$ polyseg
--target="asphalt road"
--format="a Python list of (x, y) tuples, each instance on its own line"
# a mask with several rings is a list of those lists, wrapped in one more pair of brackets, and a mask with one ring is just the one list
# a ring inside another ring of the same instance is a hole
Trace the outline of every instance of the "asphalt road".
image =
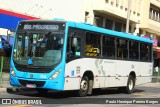
[[(96, 106), (94, 107), (113, 106), (111, 107), (129, 106), (131, 105), (137, 107), (151, 107), (149, 106), (155, 107), (159, 107), (160, 105), (160, 104), (125, 104), (106, 104), (106, 100), (110, 101), (117, 100), (117, 99), (120, 100), (124, 101), (125, 100), (129, 101), (130, 98), (133, 102), (133, 99), (140, 100), (152, 98), (151, 100), (155, 100), (154, 98), (158, 98), (160, 99), (160, 84), (152, 86), (150, 85), (140, 86), (136, 87), (135, 91), (131, 94), (120, 93), (116, 88), (110, 88), (99, 90), (94, 90), (93, 94), (92, 96), (82, 97), (76, 97), (74, 92), (72, 91), (59, 92), (53, 91), (48, 92), (50, 93), (44, 94), (39, 94), (34, 90), (26, 90), (12, 91), (8, 90), (8, 92), (0, 92), (0, 98), (7, 99), (13, 98), (12, 99), (12, 100), (16, 98), (22, 99), (25, 98), (32, 100), (32, 98), (36, 98), (33, 100), (38, 100), (36, 101), (43, 100), (35, 105), (29, 104), (28, 106), (27, 104), (17, 105), (15, 102), (15, 105), (0, 105), (0, 106), (5, 107), (32, 107), (30, 106), (39, 107), (44, 107), (42, 106), (49, 107), (56, 107), (54, 106), (62, 107), (66, 106), (71, 107), (69, 106), (76, 107), (81, 107), (82, 105), (86, 107), (91, 107)], [(44, 102), (46, 103), (48, 104), (44, 104)], [(114, 99), (111, 99), (112, 98)], [(139, 99), (136, 99), (137, 98)]]

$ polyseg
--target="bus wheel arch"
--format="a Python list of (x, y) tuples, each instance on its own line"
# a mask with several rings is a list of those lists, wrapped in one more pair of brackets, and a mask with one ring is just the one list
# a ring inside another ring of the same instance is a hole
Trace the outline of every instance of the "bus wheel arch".
[(81, 79), (80, 86), (80, 88), (78, 92), (78, 96), (84, 97), (85, 96), (88, 94), (92, 94), (92, 90), (93, 84), (94, 76), (92, 71), (85, 71)]
[(136, 81), (136, 73), (133, 71), (131, 71), (129, 75), (130, 76), (132, 76)]

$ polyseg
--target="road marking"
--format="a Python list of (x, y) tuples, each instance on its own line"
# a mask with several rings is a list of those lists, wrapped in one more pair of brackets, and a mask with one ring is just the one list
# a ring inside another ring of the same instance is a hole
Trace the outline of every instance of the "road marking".
[(144, 96), (144, 93), (133, 93), (133, 95), (138, 96)]
[(8, 106), (3, 106), (6, 107), (24, 107), (28, 106), (28, 107), (32, 105), (16, 105), (10, 106), (12, 105)]

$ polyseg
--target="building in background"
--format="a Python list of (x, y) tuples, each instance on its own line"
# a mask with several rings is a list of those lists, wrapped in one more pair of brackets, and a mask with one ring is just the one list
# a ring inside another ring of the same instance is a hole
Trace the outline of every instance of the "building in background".
[(158, 0), (146, 0), (142, 3), (144, 4), (142, 9), (141, 12), (141, 18), (139, 26), (140, 30), (139, 33), (143, 36), (153, 36), (153, 38), (158, 39), (160, 39), (160, 29), (159, 31), (160, 25), (160, 1)]
[(139, 34), (139, 28), (138, 24), (140, 23), (141, 10), (143, 7), (143, 0), (132, 0), (129, 2), (128, 2), (129, 0), (100, 0), (102, 1), (96, 0), (85, 0), (89, 2), (88, 3), (86, 2), (85, 4), (86, 10), (85, 14), (87, 18), (86, 19), (87, 22), (90, 22), (95, 25), (101, 27), (108, 29), (109, 29), (122, 32), (126, 32), (126, 28), (127, 16), (129, 11), (127, 10), (130, 10), (129, 21), (130, 19), (129, 29), (129, 33), (131, 33), (135, 35)]
[[(149, 19), (158, 20), (159, 16), (159, 8), (160, 2), (157, 1), (159, 0), (66, 0), (35, 0), (16, 0), (8, 1), (0, 0), (0, 9), (3, 9), (8, 11), (17, 13), (21, 14), (25, 16), (29, 16), (37, 18), (44, 19), (62, 18), (66, 20), (70, 20), (80, 22), (85, 22), (99, 26), (104, 28), (125, 32), (126, 28), (126, 22), (127, 18), (128, 10), (130, 10), (130, 16), (129, 33), (138, 34), (146, 34), (149, 32), (144, 30), (147, 26), (145, 22), (149, 20)], [(154, 32), (153, 34), (159, 35), (160, 34)], [(155, 29), (155, 31), (158, 31), (158, 29)], [(155, 21), (154, 23), (151, 23), (154, 25)]]

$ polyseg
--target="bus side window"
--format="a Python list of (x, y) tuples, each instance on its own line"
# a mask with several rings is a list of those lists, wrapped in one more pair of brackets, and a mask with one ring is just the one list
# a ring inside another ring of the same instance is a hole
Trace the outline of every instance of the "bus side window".
[(139, 60), (139, 42), (131, 40), (130, 42), (129, 40), (129, 59), (132, 60)]
[(118, 39), (117, 50), (118, 48), (117, 52), (118, 51), (117, 55), (118, 59), (127, 59), (128, 57), (128, 44), (127, 46), (128, 42), (128, 41), (124, 39)]
[(140, 60), (142, 61), (146, 61), (146, 62), (150, 61), (150, 54), (151, 56), (150, 48), (149, 44), (145, 43), (141, 43), (140, 46)]
[(104, 35), (102, 40), (103, 42), (103, 46), (102, 50), (103, 48), (102, 54), (104, 57), (113, 59), (114, 57), (115, 59), (115, 37), (111, 37), (110, 35)]
[(101, 37), (101, 35), (96, 33), (90, 32), (86, 32), (86, 41), (85, 50), (86, 56), (92, 56), (90, 57), (100, 56), (101, 54), (100, 50), (101, 52), (101, 45), (100, 47), (101, 43), (100, 45)]

